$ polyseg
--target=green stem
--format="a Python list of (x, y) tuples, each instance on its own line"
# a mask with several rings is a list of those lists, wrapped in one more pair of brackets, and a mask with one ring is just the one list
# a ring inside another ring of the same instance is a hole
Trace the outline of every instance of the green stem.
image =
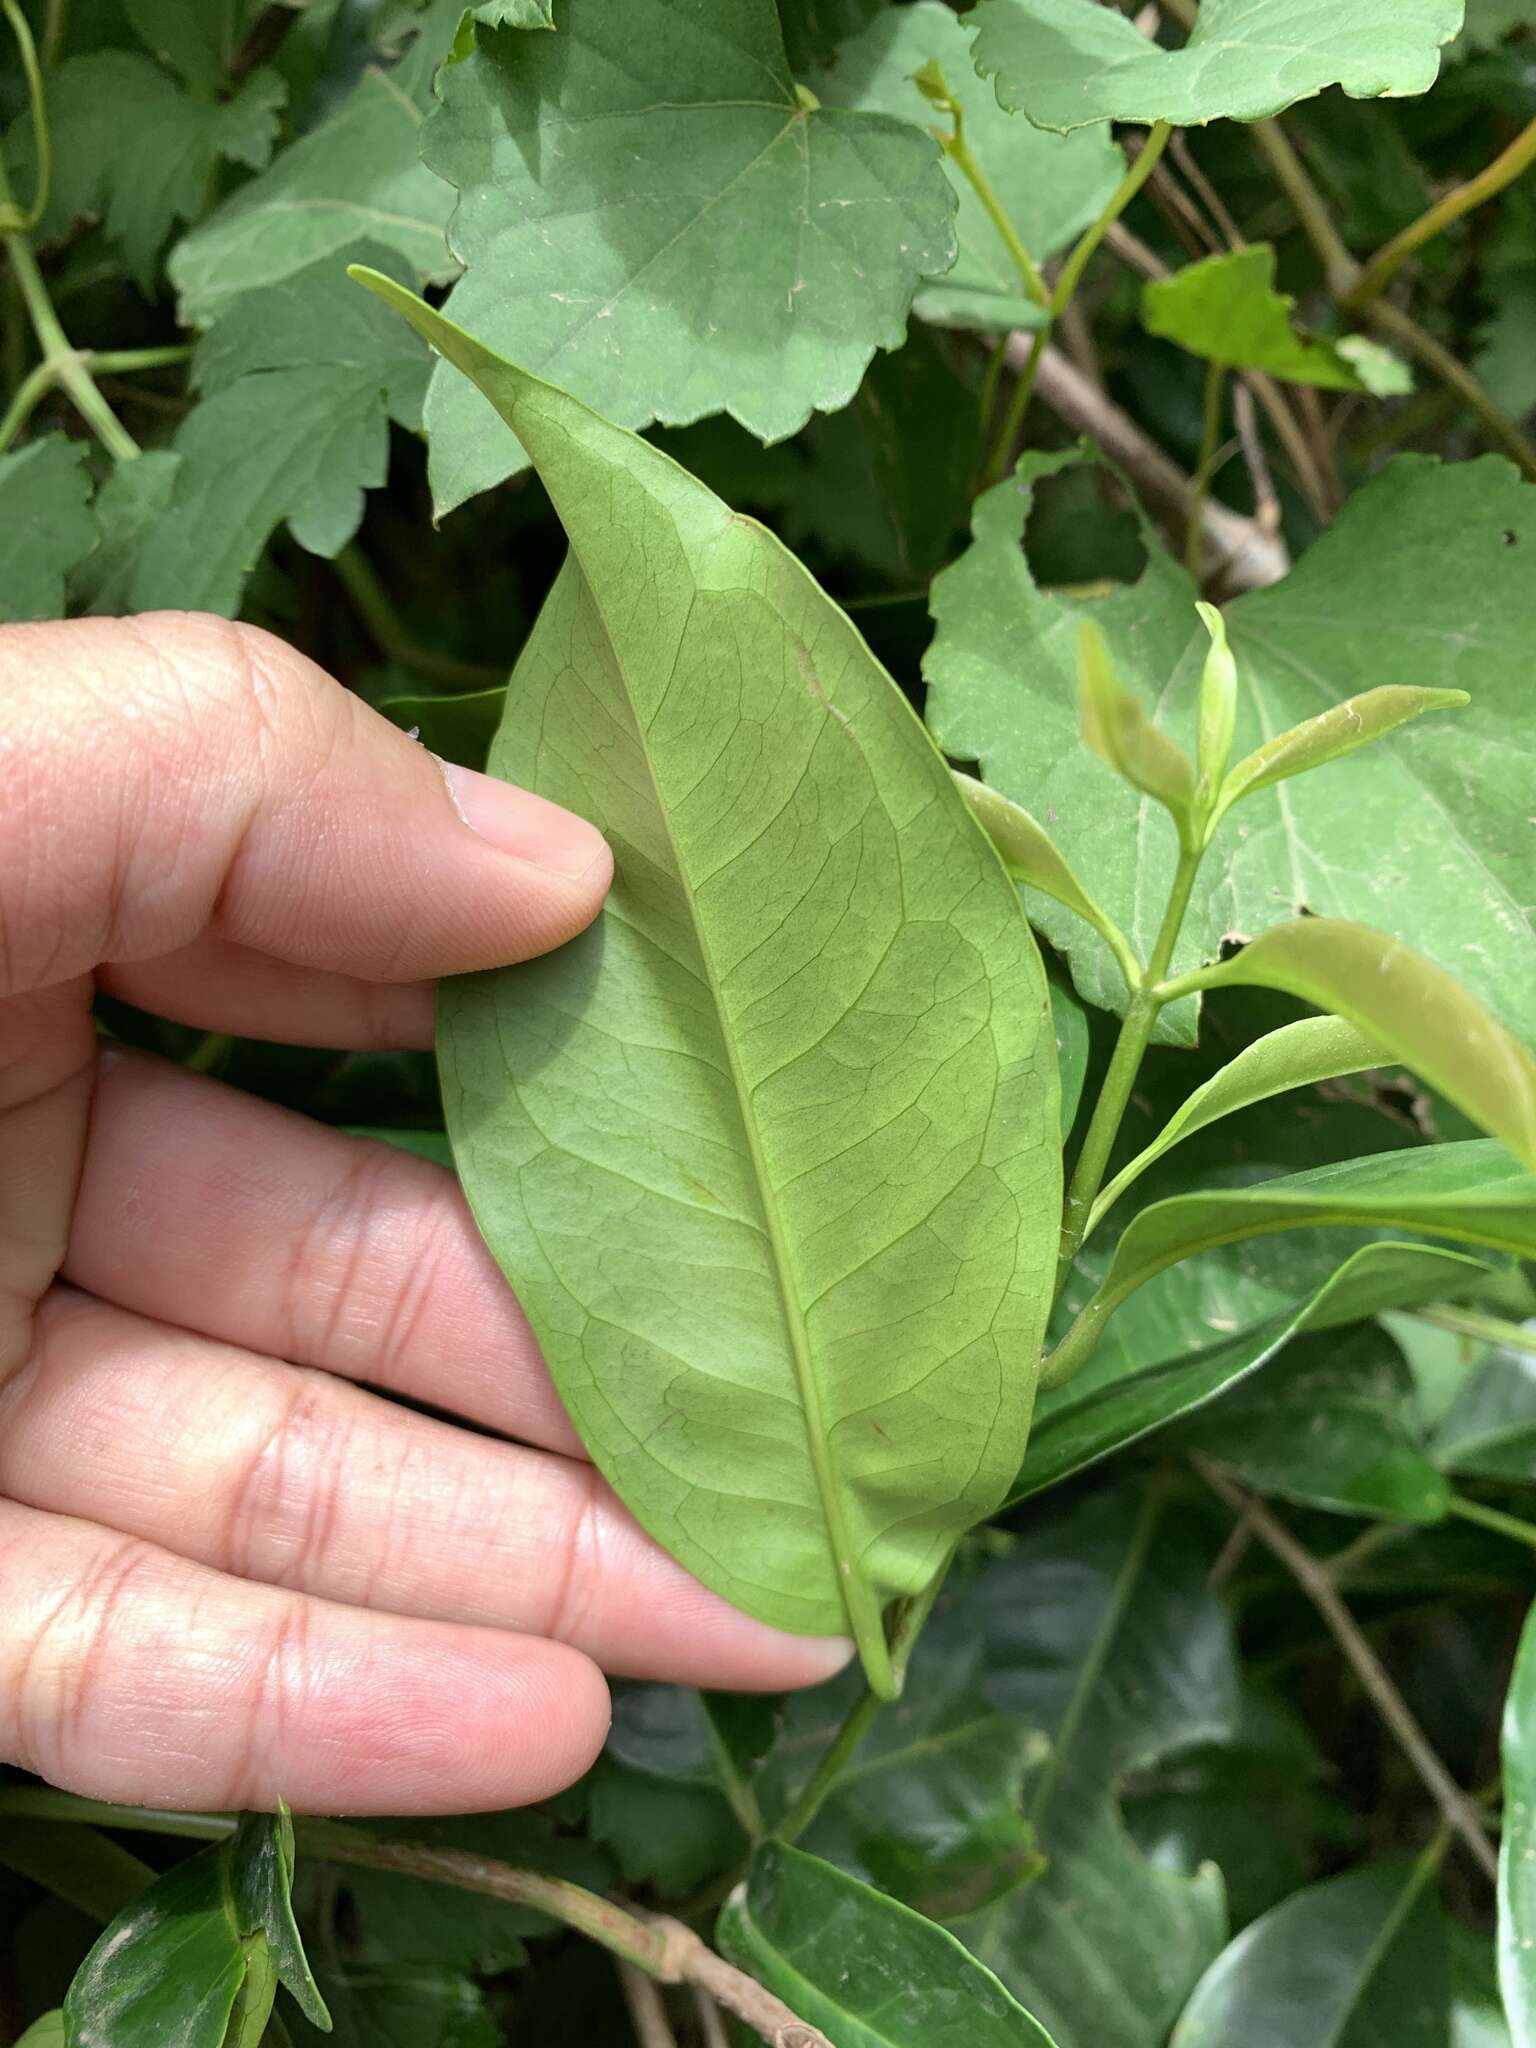
[(705, 1719), (721, 1790), (743, 1830), (755, 1844), (768, 1830), (754, 1789), (741, 1772), (711, 1714), (706, 1710)]
[[(73, 349), (57, 319), (31, 248), (25, 236), (11, 231), (2, 239), (45, 362), (52, 363), (56, 378), (103, 447), (117, 461), (130, 460), (140, 452), (136, 442), (118, 420), (94, 382), (82, 353)], [(0, 171), (0, 201), (7, 195), (2, 171)]]
[(1023, 426), (1042, 355), (1057, 320), (1073, 298), (1088, 264), (1109, 230), (1148, 180), (1167, 144), (1172, 131), (1168, 122), (1158, 122), (1150, 129), (1146, 141), (1095, 221), (1085, 230), (1063, 265), (1048, 303), (1046, 321), (1033, 337), (1030, 352), (1013, 392), (984, 480), (996, 484), (1006, 472), (1010, 454)]
[(1463, 363), (1402, 310), (1386, 299), (1374, 299), (1363, 308), (1363, 317), (1417, 359), (1446, 385), (1481, 423), (1489, 435), (1532, 480), (1536, 480), (1536, 444), (1523, 434), (1518, 425), (1492, 398)]
[(86, 353), (83, 359), (90, 370), (107, 374), (119, 374), (178, 365), (189, 360), (194, 352), (190, 343), (138, 349)]
[(1020, 274), (1027, 294), (1033, 302), (1043, 308), (1049, 304), (1050, 296), (1040, 270), (1031, 257), (1002, 201), (965, 137), (963, 113), (958, 103), (951, 101), (948, 109), (954, 122), (953, 135), (942, 140), (941, 147), (959, 168), (976, 193)]
[(1536, 1330), (1498, 1316), (1448, 1303), (1436, 1303), (1407, 1311), (1416, 1319), (1457, 1334), (1536, 1356)]
[(34, 366), (17, 387), (0, 423), (0, 454), (8, 448), (37, 406), (57, 382), (55, 364), (46, 360)]
[(11, 229), (24, 232), (36, 225), (46, 211), (52, 183), (52, 149), (42, 75), (29, 24), (16, 0), (0, 0), (0, 4), (16, 39), (26, 82), (34, 129), (36, 168), (36, 185), (30, 206), (24, 210), (18, 209), (8, 189), (4, 194), (0, 211), (9, 215), (7, 224)]
[(1342, 300), (1357, 284), (1361, 270), (1334, 226), (1326, 205), (1278, 122), (1270, 118), (1249, 124), (1249, 132), (1288, 198), (1321, 264), (1331, 293)]
[(1204, 513), (1215, 463), (1221, 426), (1226, 373), (1224, 365), (1212, 359), (1207, 364), (1205, 376), (1202, 435), (1190, 502), (1185, 550), (1185, 563), (1189, 576), (1198, 588), (1202, 579), (1204, 544)]
[(416, 641), (398, 614), (385, 587), (359, 545), (355, 541), (342, 549), (331, 563), (369, 635), (382, 655), (448, 686), (469, 689), (496, 688), (506, 681), (506, 671), (424, 647)]
[(1131, 997), (1067, 1193), (1064, 1206), (1056, 1284), (1057, 1294), (1065, 1283), (1086, 1234), (1088, 1219), (1103, 1180), (1116, 1138), (1159, 1013), (1169, 999), (1162, 981), (1183, 925), (1203, 849), (1193, 842), (1183, 844), (1164, 917), (1142, 979)]
[(47, 0), (43, 37), (42, 57), (45, 67), (51, 68), (58, 63), (62, 55), (67, 32), (69, 11), (68, 0)]
[(20, 1818), (84, 1823), (205, 1841), (221, 1840), (235, 1833), (238, 1815), (212, 1812), (182, 1812), (132, 1806), (122, 1806), (81, 1797), (43, 1785), (0, 1785), (0, 1815), (9, 1814)]
[(1379, 294), (1408, 257), (1458, 219), (1495, 196), (1536, 161), (1536, 120), (1532, 120), (1506, 149), (1475, 176), (1449, 192), (1379, 250), (1366, 264), (1345, 302), (1358, 312)]
[(1510, 1514), (1456, 1494), (1451, 1494), (1448, 1504), (1450, 1514), (1513, 1540), (1536, 1551), (1536, 1525)]
[(865, 1738), (885, 1703), (878, 1695), (866, 1688), (857, 1698), (800, 1794), (774, 1830), (775, 1838), (788, 1843), (795, 1841), (811, 1823)]

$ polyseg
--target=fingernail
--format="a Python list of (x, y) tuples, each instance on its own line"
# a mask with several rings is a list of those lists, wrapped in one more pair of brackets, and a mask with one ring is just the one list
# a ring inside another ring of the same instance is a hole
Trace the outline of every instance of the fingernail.
[(797, 1639), (804, 1656), (807, 1683), (818, 1683), (831, 1678), (846, 1667), (855, 1654), (855, 1644), (851, 1639), (843, 1637), (821, 1638), (802, 1637)]
[(581, 879), (606, 852), (605, 840), (595, 827), (556, 804), (487, 775), (454, 764), (438, 762), (458, 814), (471, 829), (501, 851), (568, 878)]

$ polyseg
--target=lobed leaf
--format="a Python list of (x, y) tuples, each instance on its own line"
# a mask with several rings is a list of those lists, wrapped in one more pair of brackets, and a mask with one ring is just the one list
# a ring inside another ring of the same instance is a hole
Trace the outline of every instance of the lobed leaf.
[(98, 545), (99, 530), (90, 505), (91, 486), (84, 445), (52, 433), (19, 450), (0, 455), (0, 623), (58, 617), (64, 608), (66, 579)]
[(1320, 10), (1313, 0), (1203, 0), (1197, 24), (1182, 49), (1163, 49), (1116, 9), (1091, 0), (983, 0), (975, 12), (974, 62), (983, 74), (994, 76), (1000, 104), (1060, 133), (1110, 120), (1199, 126), (1219, 118), (1264, 119), (1335, 84), (1356, 99), (1424, 93), (1435, 82), (1441, 49), (1461, 28), (1462, 0), (1357, 0), (1337, 11)]
[[(494, 347), (569, 387), (619, 424), (685, 423), (723, 410), (769, 442), (796, 432), (811, 415), (847, 405), (876, 349), (900, 346), (914, 291), (954, 261), (954, 199), (933, 137), (903, 120), (809, 102), (795, 89), (772, 0), (714, 0), (705, 34), (692, 0), (635, 0), (619, 11), (599, 0), (566, 0), (555, 37), (482, 30), (439, 78), (440, 105), (423, 133), (424, 162), (460, 194), (449, 237), (465, 270), (447, 309)], [(482, 396), (445, 372), (435, 379), (426, 410), (434, 494), (440, 515), (523, 467), (527, 456)]]
[[(884, 7), (862, 33), (843, 43), (830, 70), (814, 73), (811, 84), (824, 104), (886, 115), (929, 129), (936, 117), (913, 78), (926, 61), (938, 60), (950, 93), (962, 111), (965, 139), (1035, 264), (1048, 262), (1097, 216), (1123, 175), (1124, 161), (1106, 129), (1063, 138), (1010, 117), (972, 67), (968, 35), (960, 18), (940, 0), (918, 0), (912, 6)], [(953, 267), (920, 283), (913, 307), (920, 318), (942, 325), (991, 331), (1040, 325), (1044, 308), (1025, 290), (1017, 265), (982, 198), (952, 160), (945, 160), (957, 207), (955, 226), (958, 251)]]
[(488, 350), (383, 278), (366, 279), (500, 406), (532, 454), (571, 539), (572, 553), (517, 667), (491, 768), (601, 821), (615, 849), (617, 881), (598, 925), (551, 959), (449, 985), (442, 1000), (439, 1047), (448, 1124), (471, 1206), (531, 1317), (567, 1406), (604, 1472), (647, 1527), (713, 1588), (780, 1627), (855, 1634), (877, 1685), (890, 1687), (880, 1608), (925, 1586), (959, 1534), (1001, 1500), (1022, 1452), (1059, 1212), (1058, 1087), (1045, 979), (1015, 892), (908, 708), (841, 613), (776, 542), (658, 452)]
[(721, 1912), (716, 1935), (722, 1949), (841, 2048), (1051, 2048), (1050, 2038), (986, 1968), (944, 1929), (830, 1864), (785, 1844), (769, 1841), (758, 1846), (748, 1874)]

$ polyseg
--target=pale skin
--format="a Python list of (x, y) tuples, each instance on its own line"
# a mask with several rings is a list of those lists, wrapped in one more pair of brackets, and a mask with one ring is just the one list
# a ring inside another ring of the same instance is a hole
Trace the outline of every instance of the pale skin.
[[(718, 1687), (787, 1689), (825, 1678), (847, 1658), (847, 1643), (794, 1639), (745, 1617), (699, 1586), (642, 1532), (583, 1458), (513, 1293), (483, 1247), (451, 1174), (383, 1145), (354, 1139), (147, 1056), (103, 1049), (91, 1018), (95, 988), (199, 1029), (336, 1047), (430, 1046), (434, 978), (528, 958), (568, 940), (598, 913), (612, 870), (594, 828), (536, 797), (442, 765), (295, 651), (260, 631), (193, 614), (0, 629), (0, 1758), (88, 1796), (133, 1803), (397, 1814), (492, 1809), (546, 1797), (589, 1766), (609, 1724), (605, 1672)], [(411, 1395), (478, 1427), (428, 1420), (385, 1397)]]

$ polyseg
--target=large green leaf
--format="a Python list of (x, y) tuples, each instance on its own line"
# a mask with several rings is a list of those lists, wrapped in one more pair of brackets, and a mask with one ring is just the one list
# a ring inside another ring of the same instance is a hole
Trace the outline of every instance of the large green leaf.
[[(461, 194), (449, 235), (466, 272), (448, 302), (454, 318), (627, 426), (686, 422), (723, 410), (768, 441), (850, 401), (876, 348), (899, 346), (915, 289), (954, 259), (954, 199), (932, 136), (890, 116), (808, 104), (792, 81), (772, 0), (713, 0), (706, 25), (693, 0), (565, 0), (555, 37), (482, 29), (468, 54), (445, 69), (423, 143), (424, 161)], [(513, 473), (527, 458), (481, 394), (443, 372), (426, 406), (434, 493), (440, 513)]]
[[(1406, 683), (1466, 689), (1467, 708), (1404, 725), (1347, 761), (1246, 797), (1206, 855), (1174, 971), (1215, 956), (1224, 937), (1250, 937), (1300, 910), (1359, 920), (1397, 935), (1461, 980), (1519, 1036), (1536, 1041), (1536, 835), (1530, 831), (1530, 647), (1536, 639), (1536, 585), (1526, 565), (1536, 537), (1536, 489), (1497, 457), (1449, 466), (1402, 456), (1351, 497), (1341, 515), (1281, 583), (1242, 596), (1224, 614), (1239, 673), (1239, 752), (1378, 684)], [(977, 501), (972, 548), (934, 583), (935, 642), (927, 660), (930, 727), (945, 750), (1043, 821), (1088, 888), (1147, 956), (1171, 881), (1177, 852), (1172, 826), (1077, 743), (1076, 635), (1084, 616), (1101, 624), (1121, 674), (1175, 737), (1193, 743), (1199, 679), (1208, 646), (1187, 579), (1146, 529), (1147, 566), (1139, 582), (1094, 599), (1037, 589), (1020, 542), (1035, 482), (1073, 457), (1026, 458), (1017, 475)], [(1125, 987), (1106, 946), (1062, 909), (1041, 903), (1036, 922), (1068, 957), (1081, 993), (1103, 1008), (1124, 1009)], [(1165, 1012), (1164, 1032), (1192, 1035), (1186, 1004)], [(1477, 592), (1477, 627), (1467, 626), (1467, 592)]]
[[(37, 233), (47, 242), (64, 238), (80, 217), (101, 214), (107, 234), (121, 245), (126, 266), (146, 288), (153, 284), (159, 251), (177, 221), (191, 219), (206, 208), (221, 159), (259, 170), (271, 155), (285, 93), (283, 82), (268, 68), (253, 70), (230, 99), (187, 91), (147, 56), (124, 50), (100, 50), (68, 60), (49, 80), (47, 100), (55, 166), (49, 206)], [(9, 143), (19, 189), (32, 190), (30, 117), (23, 115)]]
[(841, 2048), (1052, 2048), (1048, 2035), (950, 1933), (820, 1859), (772, 1840), (757, 1849), (748, 1877), (722, 1910), (717, 1931), (720, 1947)]
[(1199, 125), (1220, 118), (1259, 120), (1335, 84), (1355, 99), (1423, 93), (1436, 81), (1440, 50), (1461, 28), (1462, 0), (1352, 0), (1347, 9), (1321, 17), (1312, 0), (1205, 0), (1185, 47), (1165, 51), (1115, 8), (1092, 0), (984, 0), (975, 12), (975, 62), (982, 73), (995, 76), (1000, 103), (1044, 127), (1065, 131), (1108, 120)]
[(1434, 1865), (1427, 1859), (1421, 1864), (1374, 1863), (1294, 1894), (1241, 1933), (1207, 1971), (1178, 2022), (1169, 2048), (1325, 2048), (1448, 2048), (1449, 1984), (1441, 1926), (1431, 1881)]
[(1045, 1873), (983, 1912), (956, 1924), (956, 1931), (1065, 2048), (1163, 2048), (1168, 2027), (1226, 1934), (1220, 1880), (1212, 1869), (1191, 1880), (1147, 1863), (1126, 1830), (1114, 1793), (1121, 1776), (1190, 1747), (1230, 1737), (1237, 1720), (1237, 1670), (1226, 1614), (1206, 1583), (1210, 1559), (1153, 1492), (1097, 1494), (1040, 1524), (980, 1580), (971, 1611), (986, 1648), (983, 1690), (992, 1703), (1051, 1740), (1026, 1777), (1023, 1807), (1048, 1862)]
[[(912, 79), (928, 61), (936, 59), (963, 114), (965, 139), (1029, 253), (1038, 265), (1053, 256), (1096, 216), (1122, 177), (1125, 164), (1106, 130), (1070, 137), (1054, 136), (1005, 114), (992, 91), (973, 71), (967, 33), (953, 10), (938, 0), (917, 0), (917, 5), (884, 8), (861, 34), (841, 46), (834, 67), (812, 79), (823, 103), (891, 116), (930, 129), (936, 114)], [(914, 308), (922, 318), (947, 325), (996, 330), (1039, 325), (1044, 310), (1027, 292), (997, 226), (969, 181), (951, 161), (947, 167), (956, 192), (958, 254), (952, 269), (920, 286)]]
[(854, 1632), (877, 1684), (888, 1686), (880, 1608), (925, 1586), (960, 1532), (1000, 1502), (1023, 1451), (1059, 1208), (1058, 1089), (1046, 982), (1015, 892), (908, 708), (842, 615), (783, 549), (657, 451), (494, 355), (386, 280), (370, 283), (490, 394), (530, 449), (572, 542), (571, 557), (519, 662), (491, 767), (601, 821), (615, 849), (617, 882), (599, 924), (551, 959), (448, 987), (438, 1041), (449, 1127), (471, 1205), (531, 1317), (567, 1406), (606, 1475), (647, 1527), (707, 1582), (758, 1616), (789, 1628)]
[(85, 447), (58, 434), (45, 436), (18, 451), (0, 455), (0, 623), (57, 617), (63, 609), (66, 576), (92, 552), (98, 542), (98, 527), (90, 506), (91, 489)]
[(1434, 1522), (1446, 1514), (1451, 1490), (1421, 1445), (1414, 1378), (1400, 1351), (1384, 1331), (1370, 1326), (1322, 1335), (1291, 1345), (1261, 1373), (1248, 1376), (1180, 1432), (1181, 1442), (1226, 1466), (1249, 1486), (1308, 1506), (1405, 1522)]
[[(170, 504), (144, 540), (130, 586), (134, 610), (191, 607), (229, 614), (238, 610), (245, 580), (276, 526), (284, 521), (302, 546), (332, 557), (352, 538), (362, 517), (364, 491), (386, 481), (390, 421), (418, 426), (431, 358), (424, 346), (384, 309), (357, 291), (329, 257), (279, 282), (229, 301), (217, 322), (197, 345), (193, 375), (203, 397), (177, 431)], [(354, 252), (378, 267), (405, 269), (385, 248), (366, 245)]]
[(1499, 1980), (1515, 2048), (1532, 2048), (1536, 2041), (1536, 1612), (1533, 1608), (1524, 1626), (1504, 1710), (1502, 1736), (1504, 1816), (1499, 1865), (1498, 1908), (1498, 1950)]
[(1259, 370), (1284, 379), (1332, 389), (1362, 389), (1362, 378), (1332, 342), (1302, 334), (1292, 322), (1293, 299), (1274, 290), (1275, 252), (1271, 244), (1255, 244), (1189, 264), (1171, 276), (1151, 281), (1143, 289), (1143, 323), (1148, 331), (1210, 361), (1226, 366)]
[(426, 10), (405, 56), (391, 69), (371, 67), (329, 116), (285, 150), (263, 174), (242, 186), (173, 249), (167, 266), (186, 324), (207, 325), (234, 297), (278, 282), (361, 241), (385, 245), (422, 281), (445, 281), (455, 270), (444, 232), (454, 194), (419, 161), (421, 123), (431, 99), (431, 79), (462, 12), (457, 0), (438, 0)]
[(1221, 1245), (1273, 1231), (1329, 1226), (1415, 1231), (1528, 1257), (1536, 1255), (1536, 1175), (1524, 1173), (1502, 1148), (1490, 1141), (1468, 1141), (1340, 1163), (1242, 1188), (1175, 1196), (1142, 1209), (1120, 1237), (1105, 1278), (1064, 1341), (1058, 1364), (1090, 1354), (1107, 1317), (1138, 1287), (1174, 1263)]
[[(373, 2048), (504, 2048), (507, 2036), (494, 2017), (478, 1984), (446, 1967), (417, 1963), (390, 1962), (329, 1969), (323, 1985), (335, 2021), (328, 2035), (301, 2021), (288, 2030), (295, 2048)], [(279, 2048), (269, 2040), (263, 2048)]]
[[(1065, 1385), (1043, 1393), (1013, 1498), (1020, 1499), (1051, 1486), (1178, 1418), (1189, 1415), (1267, 1365), (1296, 1335), (1367, 1317), (1389, 1307), (1442, 1298), (1486, 1270), (1463, 1255), (1427, 1246), (1385, 1242), (1361, 1247), (1319, 1289), (1225, 1337), (1209, 1340), (1209, 1323), (1202, 1318), (1188, 1345), (1170, 1348), (1168, 1336), (1145, 1363), (1131, 1350), (1106, 1344), (1085, 1370)], [(1139, 1297), (1110, 1325), (1113, 1335), (1137, 1312)]]

